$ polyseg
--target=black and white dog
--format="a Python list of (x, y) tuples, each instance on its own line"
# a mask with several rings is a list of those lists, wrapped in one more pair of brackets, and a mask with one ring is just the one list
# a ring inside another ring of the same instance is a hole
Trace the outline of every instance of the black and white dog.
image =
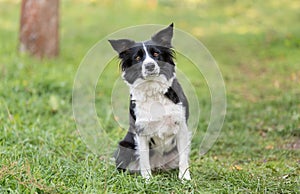
[(142, 42), (137, 42), (128, 39), (110, 40), (109, 41), (115, 51), (117, 51), (121, 60), (122, 77), (129, 87), (130, 91), (130, 126), (126, 136), (119, 144), (118, 149), (115, 154), (116, 164), (118, 169), (126, 169), (132, 172), (140, 172), (143, 177), (147, 179), (151, 178), (151, 170), (163, 169), (163, 170), (179, 168), (179, 179), (190, 180), (189, 165), (189, 155), (191, 140), (191, 136), (187, 126), (189, 111), (187, 99), (176, 77), (174, 59), (174, 52), (172, 49), (171, 42), (173, 35), (173, 23), (171, 25), (153, 35), (150, 40)]

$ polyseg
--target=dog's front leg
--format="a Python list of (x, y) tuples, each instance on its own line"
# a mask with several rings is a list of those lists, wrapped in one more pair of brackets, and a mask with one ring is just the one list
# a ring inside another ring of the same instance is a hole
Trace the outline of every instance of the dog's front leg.
[(151, 176), (151, 169), (149, 157), (149, 144), (147, 136), (142, 135), (138, 135), (138, 143), (139, 149), (138, 147), (140, 159), (140, 170), (142, 177), (148, 180)]
[(189, 160), (190, 142), (190, 133), (187, 128), (187, 125), (184, 123), (178, 133), (177, 136), (176, 141), (177, 139), (177, 146), (179, 157), (179, 179), (190, 180), (191, 180), (189, 169), (189, 163), (188, 165)]

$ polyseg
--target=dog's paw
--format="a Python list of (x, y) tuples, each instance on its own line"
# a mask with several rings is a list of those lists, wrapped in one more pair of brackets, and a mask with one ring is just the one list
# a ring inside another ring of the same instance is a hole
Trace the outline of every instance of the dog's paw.
[(189, 170), (187, 170), (183, 173), (179, 173), (179, 176), (178, 176), (181, 181), (187, 181), (191, 180), (191, 178)]
[(150, 172), (146, 170), (145, 171), (141, 171), (141, 173), (142, 177), (146, 180), (147, 183), (151, 178), (151, 172)]

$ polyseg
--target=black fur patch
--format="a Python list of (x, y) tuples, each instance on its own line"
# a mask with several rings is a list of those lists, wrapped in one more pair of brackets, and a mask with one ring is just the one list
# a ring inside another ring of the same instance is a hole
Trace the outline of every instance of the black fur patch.
[(164, 94), (166, 97), (176, 104), (177, 104), (181, 101), (180, 100), (178, 96), (174, 90), (171, 88), (173, 87), (169, 87), (168, 91)]
[(134, 110), (136, 106), (135, 101), (136, 100), (130, 100), (130, 106), (129, 107), (130, 111), (129, 109), (130, 113), (130, 114), (134, 120), (136, 120), (136, 116)]
[(125, 171), (125, 170), (130, 163), (131, 162), (136, 160), (135, 152), (136, 150), (136, 146), (134, 138), (135, 135), (133, 133), (129, 132), (128, 132), (123, 140), (119, 142), (119, 144), (118, 148), (115, 153), (114, 156), (116, 160), (116, 166), (118, 170)]
[(119, 145), (125, 148), (134, 149), (135, 149), (135, 145), (134, 134), (129, 132), (128, 132), (123, 140), (119, 142)]

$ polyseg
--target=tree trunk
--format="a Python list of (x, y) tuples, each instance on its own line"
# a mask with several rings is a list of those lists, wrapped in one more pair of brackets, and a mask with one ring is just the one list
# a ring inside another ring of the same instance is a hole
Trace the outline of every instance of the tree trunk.
[(20, 44), (19, 46), (20, 52), (28, 52), (33, 55), (39, 58), (47, 57), (51, 58), (57, 56), (59, 52), (59, 34), (58, 30), (59, 24), (59, 0), (22, 0), (21, 10), (20, 39)]

